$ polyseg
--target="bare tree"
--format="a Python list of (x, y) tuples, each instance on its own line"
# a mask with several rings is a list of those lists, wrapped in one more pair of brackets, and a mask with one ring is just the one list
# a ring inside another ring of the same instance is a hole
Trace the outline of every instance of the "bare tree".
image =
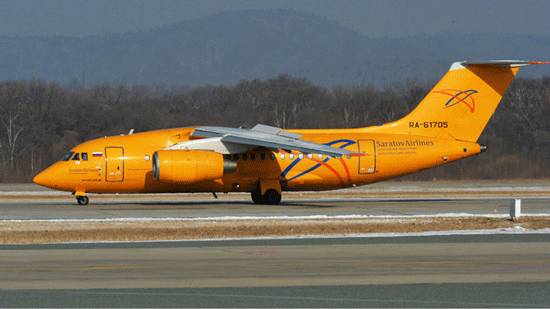
[(10, 83), (6, 85), (2, 85), (0, 97), (1, 102), (0, 109), (1, 121), (5, 134), (6, 141), (5, 146), (10, 170), (14, 169), (17, 157), (19, 157), (23, 152), (25, 148), (23, 147), (19, 147), (19, 142), (21, 134), (25, 128), (23, 120), (24, 113), (23, 109), (24, 105), (22, 101), (24, 93), (24, 84)]

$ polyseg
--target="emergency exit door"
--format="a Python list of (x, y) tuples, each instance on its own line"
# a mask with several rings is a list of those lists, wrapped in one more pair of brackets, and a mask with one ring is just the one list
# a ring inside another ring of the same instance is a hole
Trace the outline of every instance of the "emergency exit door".
[(376, 172), (376, 158), (375, 145), (374, 140), (358, 140), (358, 152), (365, 155), (359, 157), (359, 169), (358, 174), (372, 174)]
[(106, 182), (122, 182), (124, 179), (124, 149), (121, 147), (105, 147), (105, 157), (106, 163), (105, 161), (106, 171)]

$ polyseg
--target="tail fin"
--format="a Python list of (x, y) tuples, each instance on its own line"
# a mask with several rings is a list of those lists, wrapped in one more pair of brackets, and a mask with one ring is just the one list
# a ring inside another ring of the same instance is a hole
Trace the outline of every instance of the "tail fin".
[(372, 128), (374, 132), (387, 133), (408, 134), (422, 136), (449, 138), (466, 141), (476, 142), (496, 108), (509, 85), (512, 81), (519, 67), (531, 64), (549, 63), (546, 62), (507, 61), (492, 61), (488, 62), (456, 62), (439, 82), (411, 113), (400, 120), (376, 128)]

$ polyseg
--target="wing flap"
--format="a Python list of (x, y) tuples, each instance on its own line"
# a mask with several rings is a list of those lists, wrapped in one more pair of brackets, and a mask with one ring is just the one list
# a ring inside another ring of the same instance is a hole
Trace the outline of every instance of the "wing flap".
[(203, 150), (216, 152), (222, 154), (232, 154), (245, 152), (254, 148), (254, 146), (234, 143), (222, 141), (220, 137), (212, 137), (201, 139), (191, 140), (175, 144), (164, 149), (165, 150)]

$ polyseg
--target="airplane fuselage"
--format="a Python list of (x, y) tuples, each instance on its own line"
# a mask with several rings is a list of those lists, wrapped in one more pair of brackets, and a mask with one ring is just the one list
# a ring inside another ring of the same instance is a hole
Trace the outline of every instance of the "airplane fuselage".
[(339, 148), (350, 150), (359, 154), (336, 158), (312, 153), (290, 152), (280, 149), (257, 148), (240, 154), (225, 155), (225, 158), (236, 162), (236, 171), (225, 175), (221, 178), (188, 183), (166, 182), (156, 180), (153, 174), (152, 159), (155, 152), (193, 138), (188, 135), (197, 128), (182, 128), (153, 131), (129, 135), (116, 136), (97, 139), (79, 145), (71, 150), (72, 156), (67, 160), (58, 162), (48, 169), (57, 175), (49, 186), (58, 190), (87, 193), (150, 193), (173, 192), (252, 192), (262, 178), (280, 181), (282, 191), (316, 191), (336, 189), (362, 185), (413, 173), (480, 153), (480, 145), (476, 143), (437, 138), (397, 134), (385, 134), (364, 132), (369, 128), (357, 129), (327, 130), (289, 130), (302, 135), (302, 139)]

